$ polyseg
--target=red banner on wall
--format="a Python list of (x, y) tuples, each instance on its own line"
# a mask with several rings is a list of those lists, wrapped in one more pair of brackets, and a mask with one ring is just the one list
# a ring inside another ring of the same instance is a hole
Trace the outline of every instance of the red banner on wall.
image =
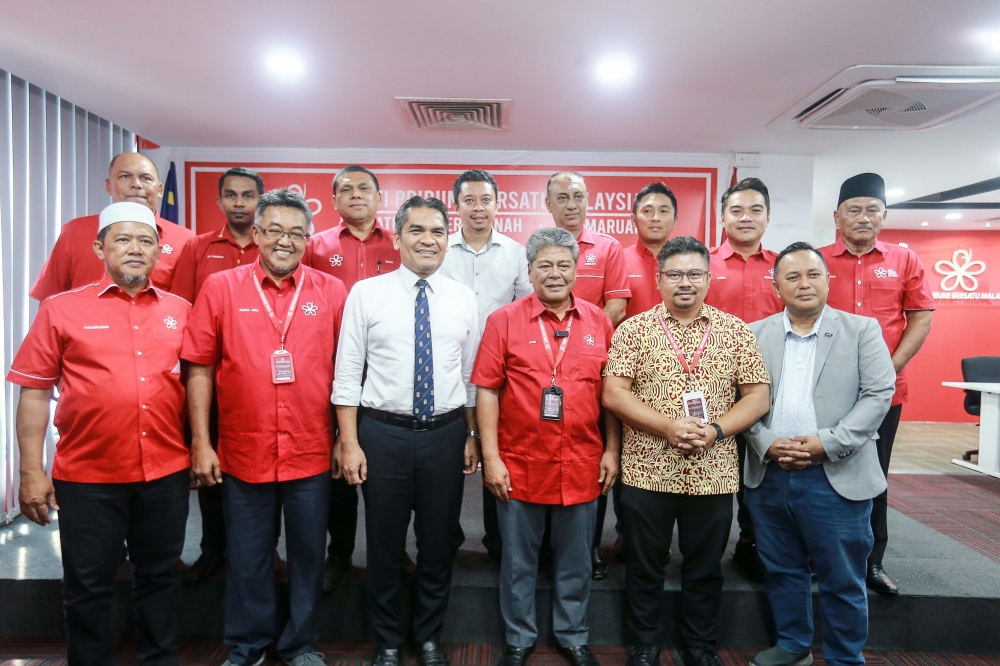
[[(678, 198), (677, 225), (672, 236), (689, 235), (713, 245), (716, 219), (714, 201), (718, 174), (716, 168), (572, 167), (585, 177), (589, 195), (587, 226), (593, 230), (614, 236), (625, 246), (633, 245), (637, 239), (631, 220), (632, 198), (643, 186), (654, 181), (664, 182)], [(266, 189), (290, 187), (299, 191), (312, 207), (315, 230), (320, 231), (338, 225), (340, 218), (332, 203), (332, 179), (342, 164), (315, 164), (187, 162), (185, 166), (187, 226), (199, 233), (219, 229), (226, 223), (217, 203), (219, 175), (232, 166), (243, 166), (257, 170), (264, 180)], [(497, 216), (493, 226), (498, 230), (524, 244), (535, 229), (554, 225), (545, 205), (546, 184), (550, 175), (564, 167), (533, 165), (485, 167), (496, 179), (499, 187)], [(460, 173), (471, 168), (485, 168), (478, 165), (367, 165), (378, 176), (382, 202), (377, 219), (380, 226), (391, 230), (396, 210), (409, 198), (416, 195), (441, 199), (453, 212), (452, 183)], [(458, 229), (458, 215), (452, 214), (451, 231)]]

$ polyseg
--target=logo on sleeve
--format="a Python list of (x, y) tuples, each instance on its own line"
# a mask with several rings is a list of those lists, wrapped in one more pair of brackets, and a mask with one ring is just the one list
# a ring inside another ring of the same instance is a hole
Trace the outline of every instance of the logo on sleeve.
[(590, 346), (594, 346), (595, 344), (595, 340), (593, 336), (594, 335), (588, 334), (584, 337), (584, 341), (586, 345)]
[(585, 266), (597, 266), (597, 256), (594, 254), (587, 254), (585, 258)]
[(341, 267), (343, 263), (343, 258), (340, 254), (335, 254), (329, 259), (331, 266), (336, 267)]
[(167, 329), (177, 330), (177, 321), (169, 316), (163, 320), (165, 324)]
[(306, 316), (316, 316), (319, 308), (314, 303), (310, 301), (303, 305), (302, 308)]
[(172, 246), (168, 244), (163, 244), (161, 247), (161, 253), (164, 254), (168, 255), (172, 254), (173, 250)]

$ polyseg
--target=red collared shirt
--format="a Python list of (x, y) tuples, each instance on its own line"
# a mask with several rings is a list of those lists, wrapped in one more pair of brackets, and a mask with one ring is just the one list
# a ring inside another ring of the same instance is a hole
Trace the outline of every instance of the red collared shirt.
[(60, 393), (54, 423), (60, 434), (51, 475), (58, 480), (85, 483), (123, 483), (151, 481), (189, 468), (191, 456), (183, 438), (185, 394), (181, 381), (179, 357), (183, 332), (191, 307), (185, 300), (152, 286), (131, 297), (106, 275), (98, 282), (44, 300), (14, 360), (6, 380), (24, 387), (46, 390), (58, 385)]
[(233, 237), (228, 225), (218, 232), (214, 231), (198, 235), (185, 245), (176, 264), (170, 291), (194, 303), (206, 279), (214, 273), (242, 265), (255, 263), (260, 250), (252, 240), (246, 247), (241, 247)]
[(710, 250), (710, 269), (712, 280), (705, 302), (748, 323), (755, 322), (784, 310), (784, 304), (773, 290), (775, 253), (762, 247), (758, 252), (745, 259), (731, 247), (726, 240), (721, 245)]
[[(829, 307), (877, 319), (881, 327), (883, 337), (891, 353), (895, 353), (906, 325), (905, 311), (936, 310), (930, 286), (926, 278), (922, 263), (915, 252), (897, 245), (876, 240), (873, 249), (859, 258), (849, 251), (838, 233), (836, 242), (819, 250), (826, 260), (830, 274)], [(906, 401), (908, 392), (905, 371), (897, 374), (896, 392), (891, 403), (895, 406)]]
[[(215, 366), (215, 382), (219, 407), (219, 435), (218, 452), (222, 471), (250, 483), (297, 480), (329, 471), (333, 424), (330, 400), (334, 375), (334, 357), (347, 290), (340, 280), (301, 265), (278, 288), (257, 262), (210, 276), (204, 284), (185, 332), (181, 358), (194, 364)], [(300, 280), (302, 289), (284, 345), (292, 355), (295, 377), (294, 382), (274, 385), (271, 364), (272, 353), (280, 348), (280, 337), (260, 299), (255, 283), (260, 283), (279, 324), (283, 324)]]
[[(614, 329), (606, 314), (598, 307), (578, 298), (562, 321), (546, 310), (535, 294), (499, 309), (488, 319), (472, 375), (474, 385), (499, 390), (499, 450), (510, 475), (513, 499), (540, 504), (573, 505), (593, 500), (600, 495), (599, 468), (604, 448), (600, 428), (602, 374)], [(556, 385), (563, 390), (563, 418), (560, 422), (540, 419), (542, 390), (551, 386), (552, 366), (546, 353), (538, 324), (541, 315), (555, 357), (562, 339), (555, 337), (555, 330), (565, 330), (570, 312), (574, 318), (567, 347), (556, 376)]]
[(400, 252), (393, 247), (393, 233), (384, 230), (376, 224), (367, 238), (361, 241), (350, 230), (345, 223), (341, 223), (335, 227), (316, 234), (309, 241), (302, 263), (340, 279), (349, 290), (356, 282), (369, 277), (394, 271), (400, 266)]
[(579, 298), (603, 308), (607, 300), (631, 298), (631, 294), (624, 252), (619, 242), (610, 236), (592, 231), (584, 226), (578, 241), (580, 254), (577, 262), (576, 281), (573, 292)]
[[(104, 263), (94, 254), (93, 243), (97, 239), (99, 224), (99, 214), (72, 219), (64, 225), (49, 257), (29, 293), (32, 298), (41, 301), (56, 294), (100, 281), (105, 273)], [(152, 284), (162, 289), (170, 290), (176, 263), (184, 246), (194, 235), (191, 231), (156, 215), (156, 221), (160, 234), (161, 254), (151, 276)]]
[(635, 245), (625, 249), (624, 253), (628, 276), (628, 280), (631, 296), (626, 307), (626, 319), (662, 303), (662, 298), (656, 284), (656, 275), (658, 271), (658, 263), (657, 259), (640, 240)]

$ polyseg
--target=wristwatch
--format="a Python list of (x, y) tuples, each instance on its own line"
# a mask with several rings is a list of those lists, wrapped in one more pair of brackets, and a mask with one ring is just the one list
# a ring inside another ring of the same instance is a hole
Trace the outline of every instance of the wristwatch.
[(467, 429), (466, 433), (467, 437), (473, 437), (477, 439), (480, 439), (480, 435), (479, 435), (478, 431), (473, 430), (469, 430)]
[(717, 441), (722, 441), (725, 437), (723, 431), (720, 426), (716, 423), (712, 422), (713, 423), (707, 424), (715, 429), (717, 436)]

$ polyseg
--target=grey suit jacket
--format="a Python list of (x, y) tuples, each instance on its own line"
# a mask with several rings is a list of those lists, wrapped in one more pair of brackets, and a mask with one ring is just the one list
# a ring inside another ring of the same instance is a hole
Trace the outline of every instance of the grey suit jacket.
[[(819, 331), (814, 370), (814, 400), (819, 436), (828, 457), (823, 466), (831, 486), (843, 497), (852, 500), (866, 500), (878, 495), (888, 487), (879, 464), (875, 443), (878, 428), (890, 406), (895, 387), (896, 374), (878, 322), (874, 319), (847, 313), (826, 306)], [(749, 325), (756, 336), (772, 381), (770, 388), (771, 411), (744, 433), (748, 442), (745, 479), (746, 487), (755, 488), (763, 481), (767, 465), (777, 465), (766, 457), (766, 452), (778, 437), (769, 427), (775, 400), (781, 382), (785, 335), (782, 312)]]

